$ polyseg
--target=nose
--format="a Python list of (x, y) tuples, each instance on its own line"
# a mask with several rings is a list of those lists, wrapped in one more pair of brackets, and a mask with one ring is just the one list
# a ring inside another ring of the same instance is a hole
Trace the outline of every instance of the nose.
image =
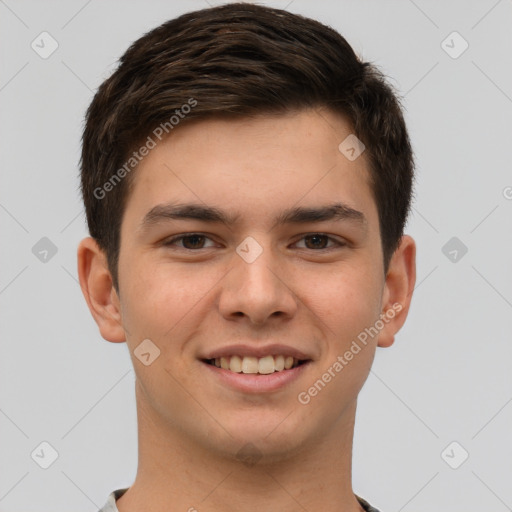
[(297, 300), (293, 290), (293, 283), (286, 282), (286, 273), (283, 266), (284, 262), (278, 262), (271, 249), (266, 247), (255, 261), (250, 262), (235, 254), (233, 260), (233, 266), (224, 279), (219, 302), (219, 310), (222, 316), (228, 320), (243, 319), (255, 325), (267, 324), (272, 319), (282, 321), (291, 319), (297, 311)]

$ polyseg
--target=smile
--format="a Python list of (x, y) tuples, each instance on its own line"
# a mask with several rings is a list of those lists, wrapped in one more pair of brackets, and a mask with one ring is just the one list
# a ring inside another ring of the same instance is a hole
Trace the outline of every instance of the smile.
[(305, 360), (300, 360), (291, 356), (277, 355), (268, 355), (263, 357), (243, 356), (233, 355), (233, 356), (210, 359), (205, 360), (207, 363), (216, 367), (236, 373), (253, 374), (267, 375), (276, 372), (280, 372), (292, 369), (306, 362)]

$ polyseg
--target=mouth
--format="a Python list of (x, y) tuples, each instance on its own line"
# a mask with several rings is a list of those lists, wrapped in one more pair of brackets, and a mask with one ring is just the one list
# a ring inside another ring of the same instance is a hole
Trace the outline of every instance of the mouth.
[(203, 359), (204, 363), (229, 372), (240, 374), (267, 375), (279, 372), (286, 372), (308, 363), (311, 360), (305, 359), (299, 359), (292, 356), (278, 355), (267, 355), (263, 357), (245, 356), (233, 355), (207, 359)]
[(238, 344), (215, 349), (198, 357), (212, 382), (245, 395), (249, 394), (254, 395), (272, 393), (286, 390), (303, 375), (319, 356), (314, 352), (303, 352), (297, 347), (289, 345), (277, 344), (256, 346), (255, 344)]

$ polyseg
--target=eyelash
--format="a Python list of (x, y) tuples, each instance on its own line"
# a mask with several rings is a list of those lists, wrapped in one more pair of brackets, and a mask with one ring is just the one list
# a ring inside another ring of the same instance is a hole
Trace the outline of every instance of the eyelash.
[[(193, 233), (195, 232), (179, 235), (165, 241), (163, 245), (167, 247), (170, 247), (177, 242), (181, 241), (186, 238), (189, 238), (195, 236), (203, 237), (203, 238), (211, 240), (210, 238), (205, 235), (201, 233)], [(318, 235), (322, 237), (327, 237), (331, 241), (335, 242), (339, 248), (346, 246), (347, 244), (332, 237), (326, 234), (318, 232), (319, 233), (309, 233), (302, 236), (296, 243), (306, 238)], [(328, 251), (336, 248), (332, 246), (330, 247), (316, 249), (300, 248), (303, 249), (310, 250), (315, 252), (324, 251)], [(203, 249), (208, 249), (208, 247), (203, 247), (196, 249), (190, 249), (183, 247), (178, 247), (178, 249), (182, 249), (186, 251), (197, 252)]]

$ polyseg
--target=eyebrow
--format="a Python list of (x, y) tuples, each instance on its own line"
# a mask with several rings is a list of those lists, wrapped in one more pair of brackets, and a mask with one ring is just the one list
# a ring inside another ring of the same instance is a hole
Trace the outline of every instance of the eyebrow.
[[(167, 220), (197, 220), (212, 223), (222, 223), (228, 226), (233, 226), (241, 216), (234, 215), (215, 207), (194, 203), (181, 204), (177, 203), (170, 203), (157, 205), (147, 212), (140, 225), (140, 229), (143, 230)], [(317, 207), (292, 207), (280, 213), (275, 220), (273, 227), (288, 224), (314, 223), (333, 220), (338, 221), (349, 221), (361, 224), (366, 224), (366, 218), (363, 213), (339, 202), (328, 205)]]

